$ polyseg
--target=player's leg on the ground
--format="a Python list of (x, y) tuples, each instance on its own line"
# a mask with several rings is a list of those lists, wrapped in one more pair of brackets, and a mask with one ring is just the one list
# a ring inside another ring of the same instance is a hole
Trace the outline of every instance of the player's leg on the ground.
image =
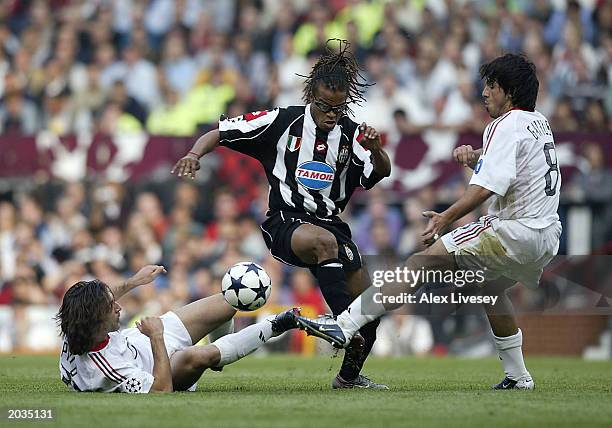
[(174, 311), (184, 324), (191, 337), (193, 345), (198, 342), (211, 332), (231, 320), (237, 311), (225, 301), (221, 293), (209, 297), (195, 301)]
[(279, 335), (290, 329), (297, 328), (296, 317), (299, 313), (297, 309), (293, 308), (275, 316), (271, 316), (260, 322), (245, 328), (236, 333), (225, 335), (209, 345), (201, 346), (191, 346), (175, 353), (171, 358), (171, 365), (174, 390), (186, 390), (198, 380), (206, 368), (221, 367), (233, 363), (258, 349), (271, 338)]
[[(358, 378), (365, 362), (376, 340), (376, 332), (380, 321), (377, 319), (362, 327), (359, 331), (364, 340), (363, 345), (356, 349), (347, 348), (340, 371), (334, 382), (333, 387), (339, 387), (344, 383), (350, 383)], [(365, 290), (372, 285), (366, 268), (363, 267), (357, 270), (347, 273), (347, 283), (349, 293), (352, 299), (356, 298)], [(386, 386), (372, 383), (373, 387), (386, 389)]]
[(173, 387), (174, 391), (185, 391), (198, 381), (204, 371), (208, 368), (214, 367), (218, 365), (220, 360), (220, 353), (219, 349), (211, 345), (199, 346), (194, 345), (176, 352), (171, 356), (170, 361), (172, 375)]
[(534, 385), (533, 380), (525, 365), (522, 350), (522, 332), (518, 326), (512, 303), (506, 293), (509, 288), (515, 285), (515, 281), (504, 278), (486, 285), (485, 289), (488, 294), (496, 295), (498, 298), (495, 305), (483, 304), (491, 327), (495, 345), (505, 373), (505, 378), (493, 388), (497, 389), (533, 389)]
[[(353, 281), (349, 284), (348, 278), (338, 254), (338, 243), (336, 237), (330, 232), (324, 228), (308, 224), (304, 224), (295, 229), (291, 237), (291, 246), (294, 253), (304, 262), (316, 266), (310, 270), (317, 279), (319, 286), (324, 298), (334, 315), (338, 315), (348, 307), (352, 299), (367, 287), (360, 284), (363, 280), (362, 276), (357, 277), (353, 271), (352, 275)], [(368, 337), (366, 341), (367, 353), (362, 357), (364, 348), (362, 342), (354, 343), (345, 354), (340, 372), (341, 378), (353, 383), (357, 380), (362, 366), (376, 338), (376, 328), (378, 324), (377, 319), (371, 326), (365, 327), (365, 332)], [(387, 387), (374, 383), (363, 377), (363, 387)], [(352, 296), (348, 291), (351, 287), (355, 290)]]

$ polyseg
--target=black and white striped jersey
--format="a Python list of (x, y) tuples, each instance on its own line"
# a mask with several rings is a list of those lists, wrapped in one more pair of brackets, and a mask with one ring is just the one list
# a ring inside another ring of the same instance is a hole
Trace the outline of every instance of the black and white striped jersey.
[(374, 171), (370, 153), (359, 144), (362, 135), (359, 131), (359, 125), (346, 116), (342, 117), (334, 128), (328, 134), (317, 128), (310, 112), (310, 104), (250, 113), (219, 121), (220, 144), (259, 160), (263, 166), (270, 185), (269, 206), (272, 211), (280, 210), (306, 212), (321, 218), (334, 216), (342, 212), (355, 189), (360, 186), (369, 189), (383, 178)]

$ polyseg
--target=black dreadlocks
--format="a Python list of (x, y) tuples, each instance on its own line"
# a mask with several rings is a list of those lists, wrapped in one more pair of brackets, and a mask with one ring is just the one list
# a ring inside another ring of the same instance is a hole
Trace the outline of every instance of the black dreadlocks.
[[(350, 45), (348, 40), (335, 39), (328, 39), (325, 45), (325, 53), (321, 55), (308, 76), (298, 75), (306, 78), (305, 85), (303, 92), (303, 100), (307, 103), (313, 102), (314, 96), (314, 91), (318, 82), (322, 82), (330, 89), (336, 91), (347, 91), (347, 104), (353, 103), (360, 105), (365, 99), (363, 96), (366, 88), (373, 85), (365, 82), (365, 79), (360, 71), (360, 67), (351, 51), (348, 49)], [(337, 41), (339, 44), (337, 51), (333, 50), (329, 45), (331, 41)], [(352, 114), (350, 107), (346, 110)]]

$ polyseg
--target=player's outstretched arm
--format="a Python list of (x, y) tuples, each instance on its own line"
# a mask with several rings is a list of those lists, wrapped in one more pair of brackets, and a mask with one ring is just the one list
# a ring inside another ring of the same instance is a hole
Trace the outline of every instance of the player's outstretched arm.
[(158, 265), (147, 265), (142, 268), (134, 275), (121, 284), (115, 285), (109, 285), (115, 298), (118, 299), (131, 290), (141, 285), (147, 284), (151, 282), (160, 275), (167, 272), (164, 266)]
[(461, 218), (475, 209), (487, 200), (493, 193), (489, 190), (483, 187), (476, 185), (469, 185), (466, 191), (462, 197), (450, 207), (442, 213), (437, 213), (433, 211), (427, 211), (422, 214), (429, 219), (428, 225), (422, 234), (422, 240), (425, 245), (431, 245), (441, 234), (445, 229), (457, 220)]
[(154, 381), (150, 390), (152, 392), (173, 392), (173, 386), (170, 363), (165, 344), (163, 334), (164, 329), (160, 317), (146, 317), (136, 323), (136, 327), (145, 335), (150, 338), (150, 341), (154, 360), (153, 373)]
[(175, 164), (171, 171), (172, 175), (176, 173), (179, 177), (185, 176), (192, 179), (195, 179), (196, 173), (200, 168), (199, 159), (216, 148), (219, 144), (220, 140), (220, 136), (218, 128), (210, 131), (198, 138), (189, 152)]

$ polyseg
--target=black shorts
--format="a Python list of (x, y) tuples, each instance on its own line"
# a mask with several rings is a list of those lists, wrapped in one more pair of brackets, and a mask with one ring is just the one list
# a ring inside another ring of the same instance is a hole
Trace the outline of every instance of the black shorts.
[(293, 232), (302, 224), (310, 224), (324, 228), (334, 235), (338, 244), (339, 258), (348, 272), (357, 270), (362, 267), (361, 256), (357, 246), (352, 240), (352, 236), (349, 226), (337, 216), (324, 220), (303, 212), (276, 211), (268, 213), (268, 218), (261, 226), (263, 236), (267, 246), (274, 257), (286, 264), (299, 267), (312, 268), (317, 265), (305, 263), (297, 257), (291, 248), (291, 240)]

